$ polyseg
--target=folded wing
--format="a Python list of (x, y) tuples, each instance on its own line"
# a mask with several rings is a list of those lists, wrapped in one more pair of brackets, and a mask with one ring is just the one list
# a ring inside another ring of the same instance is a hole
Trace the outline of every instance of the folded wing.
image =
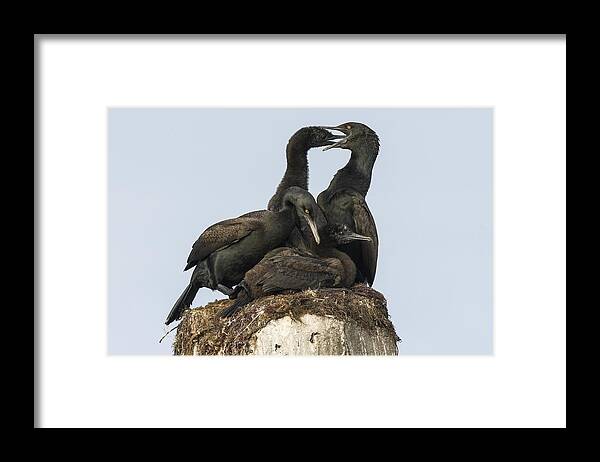
[(213, 252), (223, 249), (245, 238), (262, 226), (261, 221), (255, 217), (239, 217), (232, 219), (225, 220), (211, 226), (204, 231), (193, 245), (187, 261), (186, 270), (190, 269), (204, 259)]

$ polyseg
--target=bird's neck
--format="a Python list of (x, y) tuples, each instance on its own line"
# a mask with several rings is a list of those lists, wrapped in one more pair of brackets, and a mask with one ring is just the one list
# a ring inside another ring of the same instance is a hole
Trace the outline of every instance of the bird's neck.
[(287, 164), (285, 173), (277, 189), (268, 206), (269, 210), (278, 210), (282, 205), (281, 203), (284, 191), (290, 187), (295, 186), (308, 190), (308, 158), (307, 160), (308, 149), (302, 144), (292, 139), (288, 144), (286, 150)]
[(305, 181), (304, 185), (307, 185), (308, 163), (307, 155), (309, 149), (304, 142), (293, 139), (288, 142), (286, 149), (286, 157), (287, 163), (286, 174), (288, 173), (302, 177), (299, 181)]
[(303, 189), (308, 189), (308, 150), (306, 147), (290, 143), (289, 143), (286, 151), (287, 163), (286, 170), (279, 186), (277, 190), (284, 190), (290, 187), (295, 186), (299, 187)]
[(332, 191), (347, 188), (351, 188), (359, 192), (361, 195), (366, 196), (370, 186), (373, 167), (378, 153), (378, 147), (371, 145), (365, 145), (352, 150), (350, 159), (346, 165), (336, 173), (329, 185), (328, 190)]

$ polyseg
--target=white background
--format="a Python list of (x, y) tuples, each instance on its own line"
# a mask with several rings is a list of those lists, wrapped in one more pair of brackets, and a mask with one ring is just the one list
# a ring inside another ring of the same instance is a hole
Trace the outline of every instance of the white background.
[[(237, 426), (411, 427), (566, 426), (566, 44), (564, 39), (523, 40), (373, 39), (306, 40), (190, 39), (64, 39), (39, 37), (40, 183), (40, 325), (39, 426), (128, 426), (218, 427)], [(494, 357), (372, 357), (316, 358), (108, 357), (106, 328), (107, 234), (106, 122), (108, 106), (273, 107), (428, 107), (495, 106), (494, 187)]]

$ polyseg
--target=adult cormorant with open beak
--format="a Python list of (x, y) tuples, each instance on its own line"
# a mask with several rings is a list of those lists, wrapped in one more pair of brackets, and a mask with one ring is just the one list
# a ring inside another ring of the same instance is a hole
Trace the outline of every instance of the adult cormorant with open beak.
[(351, 156), (347, 164), (335, 174), (327, 189), (319, 194), (317, 201), (325, 215), (329, 224), (345, 224), (354, 232), (372, 238), (367, 242), (351, 242), (338, 247), (352, 258), (357, 268), (357, 282), (366, 282), (372, 286), (375, 277), (378, 254), (378, 238), (376, 225), (365, 198), (370, 186), (373, 167), (379, 151), (379, 139), (375, 132), (364, 124), (355, 122), (348, 122), (335, 127), (321, 127), (326, 129), (341, 131), (346, 136), (335, 143), (324, 148), (326, 150), (334, 148), (347, 149), (351, 151)]

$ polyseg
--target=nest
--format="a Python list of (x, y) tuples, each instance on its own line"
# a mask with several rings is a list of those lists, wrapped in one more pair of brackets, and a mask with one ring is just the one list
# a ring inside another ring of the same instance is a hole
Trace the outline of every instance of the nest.
[(357, 324), (363, 328), (374, 332), (382, 329), (390, 334), (393, 339), (400, 340), (388, 315), (386, 299), (382, 294), (363, 284), (357, 284), (350, 288), (327, 288), (262, 297), (245, 306), (230, 318), (220, 318), (217, 313), (234, 303), (230, 299), (217, 300), (202, 307), (194, 308), (186, 311), (178, 327), (173, 346), (174, 355), (242, 355), (251, 353), (250, 339), (271, 321), (288, 316), (297, 321), (305, 314), (321, 315)]

